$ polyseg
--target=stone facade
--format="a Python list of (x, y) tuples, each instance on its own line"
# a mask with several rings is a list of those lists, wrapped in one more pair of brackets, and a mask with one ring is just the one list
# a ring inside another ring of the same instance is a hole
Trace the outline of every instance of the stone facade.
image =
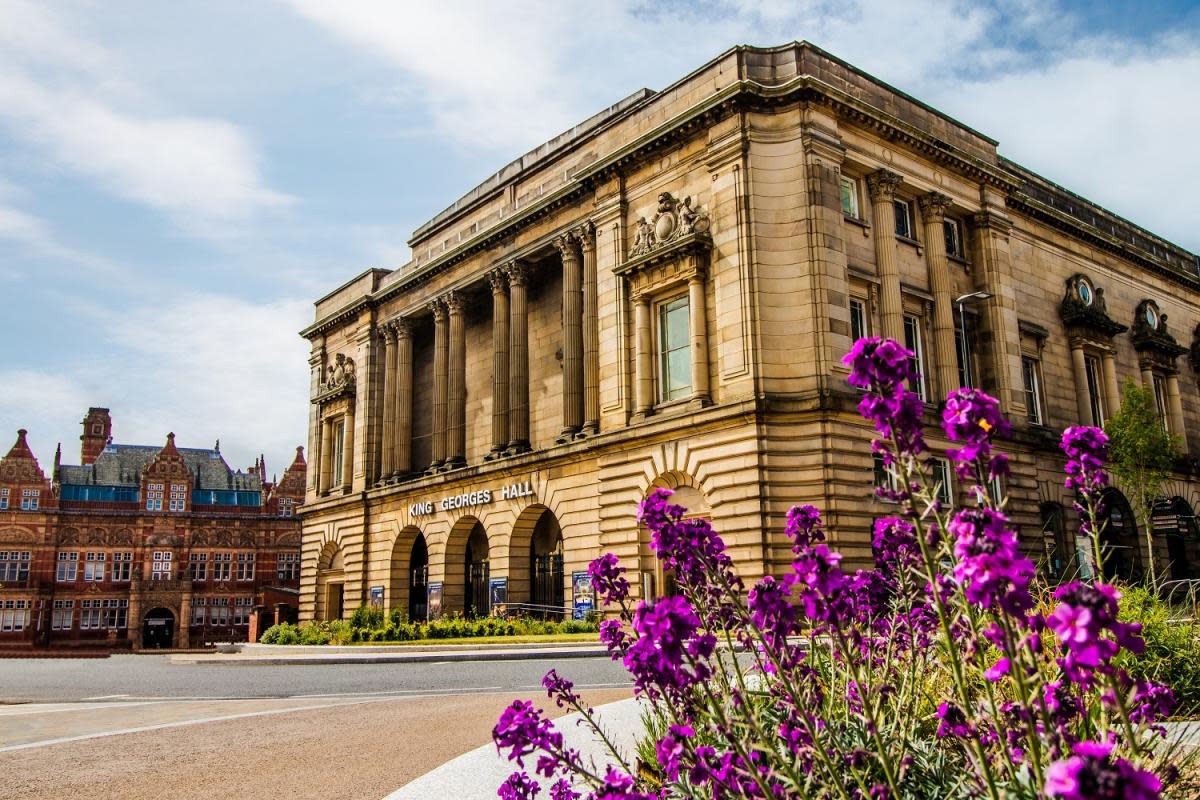
[[(776, 48), (734, 48), (659, 93), (638, 92), (502, 169), (413, 233), (411, 264), (361, 274), (316, 303), (315, 322), (302, 333), (311, 343), (310, 453), (315, 453), (303, 515), (302, 619), (340, 617), (371, 600), (421, 616), (430, 597), (445, 611), (486, 611), (488, 582), (503, 581), (508, 604), (569, 605), (571, 575), (604, 549), (619, 555), (643, 595), (669, 590), (634, 519), (637, 504), (653, 486), (670, 486), (692, 513), (712, 518), (747, 580), (782, 570), (791, 553), (781, 530), (788, 507), (808, 501), (825, 509), (834, 541), (852, 567), (870, 561), (870, 522), (893, 508), (871, 494), (876, 469), (841, 359), (857, 334), (882, 334), (919, 345), (933, 444), (939, 442), (937, 399), (966, 380), (996, 395), (1015, 424), (1007, 492), (1026, 544), (1056, 575), (1075, 570), (1074, 520), (1054, 444), (1062, 428), (1112, 413), (1121, 379), (1130, 378), (1159, 387), (1165, 423), (1197, 452), (1197, 360), (1182, 357), (1200, 317), (1200, 259), (1001, 157), (994, 141), (804, 42)], [(1193, 461), (1184, 458), (1158, 518), (1161, 557), (1179, 578), (1195, 563)], [(1113, 546), (1130, 547), (1128, 509), (1114, 496)], [(1139, 572), (1138, 550), (1131, 548), (1121, 569)]]
[(230, 469), (218, 449), (177, 448), (171, 433), (163, 447), (113, 444), (109, 409), (91, 408), (83, 421), (81, 466), (62, 465), (60, 448), (48, 479), (27, 444), (25, 429), (0, 464), (0, 647), (190, 647), (210, 641), (245, 640), (252, 611), (290, 594), (293, 606), (299, 584), (300, 524), (295, 512), (305, 495), (306, 467), (301, 447), (280, 481), (268, 480), (263, 458), (246, 471)]

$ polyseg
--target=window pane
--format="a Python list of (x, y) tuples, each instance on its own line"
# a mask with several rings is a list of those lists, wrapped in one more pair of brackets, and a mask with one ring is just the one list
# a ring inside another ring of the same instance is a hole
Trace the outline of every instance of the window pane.
[(690, 393), (691, 387), (691, 373), (690, 352), (687, 348), (671, 351), (665, 356), (666, 366), (664, 381), (666, 399), (676, 399)]
[(893, 201), (895, 221), (895, 233), (899, 236), (911, 238), (912, 236), (910, 217), (910, 211), (908, 203), (904, 201), (897, 200)]
[(857, 195), (855, 183), (852, 179), (846, 178), (841, 178), (841, 202), (843, 213), (854, 217), (858, 217), (858, 210)]
[(680, 298), (663, 306), (662, 311), (662, 349), (669, 350), (688, 346), (689, 311), (687, 298)]

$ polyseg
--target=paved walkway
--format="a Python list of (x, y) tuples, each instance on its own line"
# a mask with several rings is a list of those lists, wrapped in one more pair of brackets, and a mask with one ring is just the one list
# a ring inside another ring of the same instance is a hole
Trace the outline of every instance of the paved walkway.
[(576, 643), (444, 644), (384, 646), (304, 646), (244, 645), (236, 653), (220, 653), (180, 654), (170, 656), (171, 663), (182, 664), (230, 666), (243, 665), (329, 664), (416, 663), (458, 661), (484, 661), (585, 658), (607, 655), (607, 649), (598, 642), (589, 641)]
[[(493, 744), (489, 743), (451, 760), (390, 794), (383, 800), (429, 800), (433, 798), (454, 798), (458, 800), (489, 800), (496, 797), (497, 789), (518, 766), (501, 757)], [(641, 730), (641, 708), (635, 699), (630, 698), (595, 708), (596, 714), (605, 732), (627, 763), (633, 764), (637, 733)], [(555, 725), (563, 735), (565, 746), (579, 750), (585, 762), (591, 758), (600, 767), (614, 761), (606, 746), (587, 726), (581, 725), (582, 715), (570, 714), (560, 718)], [(536, 757), (526, 759), (527, 770), (531, 771)], [(539, 778), (547, 790), (550, 782)]]

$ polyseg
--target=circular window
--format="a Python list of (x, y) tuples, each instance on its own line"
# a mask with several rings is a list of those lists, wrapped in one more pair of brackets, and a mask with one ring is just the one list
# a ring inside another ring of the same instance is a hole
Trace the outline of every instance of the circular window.
[(1147, 304), (1144, 310), (1145, 321), (1150, 328), (1157, 330), (1159, 323), (1159, 314), (1157, 309), (1151, 304)]
[(1087, 306), (1091, 306), (1094, 299), (1094, 292), (1089, 282), (1085, 280), (1079, 280), (1077, 291), (1080, 301)]

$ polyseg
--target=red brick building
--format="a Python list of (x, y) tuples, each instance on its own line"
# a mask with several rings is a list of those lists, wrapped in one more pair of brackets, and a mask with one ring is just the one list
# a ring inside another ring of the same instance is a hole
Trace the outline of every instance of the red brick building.
[(307, 468), (301, 447), (280, 481), (268, 480), (264, 458), (245, 471), (230, 468), (215, 445), (212, 449), (178, 448), (171, 433), (163, 446), (113, 444), (109, 409), (91, 408), (84, 419), (80, 465), (61, 464), (61, 445), (49, 479), (28, 446), (24, 429), (0, 464), (0, 646), (189, 647), (211, 641), (245, 640), (254, 607), (277, 603), (280, 596), (295, 597), (300, 575), (300, 525), (294, 511), (304, 498)]

